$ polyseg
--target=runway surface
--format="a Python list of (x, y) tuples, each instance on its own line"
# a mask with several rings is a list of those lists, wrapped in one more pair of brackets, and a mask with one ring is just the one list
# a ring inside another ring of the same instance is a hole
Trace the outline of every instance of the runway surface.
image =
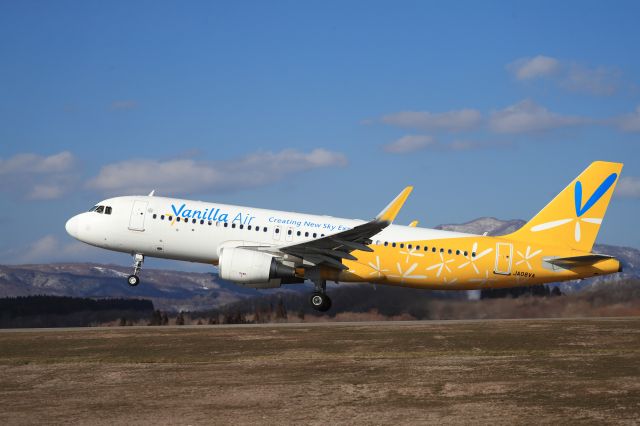
[(91, 424), (417, 424), (548, 424), (567, 423), (636, 424), (640, 416), (640, 318), (531, 320), (287, 324), (251, 326), (135, 327), (87, 329), (5, 330), (0, 333), (0, 424), (64, 423)]

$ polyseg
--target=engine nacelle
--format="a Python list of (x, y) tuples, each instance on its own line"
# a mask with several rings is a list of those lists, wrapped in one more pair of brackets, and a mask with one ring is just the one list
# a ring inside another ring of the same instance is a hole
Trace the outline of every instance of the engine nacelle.
[(249, 287), (262, 288), (272, 288), (279, 287), (282, 282), (288, 283), (303, 282), (304, 280), (295, 276), (295, 269), (290, 266), (284, 265), (277, 260), (273, 255), (267, 253), (235, 247), (226, 247), (221, 250), (218, 267), (220, 278), (242, 284)]

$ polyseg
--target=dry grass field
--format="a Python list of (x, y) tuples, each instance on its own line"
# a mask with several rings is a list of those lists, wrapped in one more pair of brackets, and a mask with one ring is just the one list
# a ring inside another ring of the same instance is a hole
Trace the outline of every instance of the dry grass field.
[(252, 326), (136, 327), (60, 330), (2, 331), (0, 340), (0, 424), (458, 424), (637, 424), (640, 418), (640, 318), (611, 319), (525, 320), (343, 324), (315, 324)]

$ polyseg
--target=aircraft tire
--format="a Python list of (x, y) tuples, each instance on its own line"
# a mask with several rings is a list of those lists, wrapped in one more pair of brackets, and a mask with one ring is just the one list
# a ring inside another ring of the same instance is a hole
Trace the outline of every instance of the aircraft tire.
[(130, 275), (127, 279), (127, 280), (129, 286), (134, 287), (138, 285), (140, 281), (139, 277), (136, 275)]
[(331, 306), (331, 300), (326, 294), (318, 292), (314, 292), (310, 298), (310, 303), (314, 309), (321, 312), (325, 312), (329, 310)]

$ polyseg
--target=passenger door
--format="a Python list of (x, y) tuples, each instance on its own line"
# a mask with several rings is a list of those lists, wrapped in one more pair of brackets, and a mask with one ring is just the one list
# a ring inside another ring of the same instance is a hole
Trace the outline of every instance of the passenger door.
[(497, 274), (510, 275), (511, 273), (513, 246), (511, 243), (497, 243), (496, 248), (496, 255), (494, 272)]
[(144, 231), (145, 227), (144, 226), (145, 218), (148, 202), (146, 201), (140, 201), (136, 200), (134, 202), (130, 218), (129, 229), (137, 231)]

